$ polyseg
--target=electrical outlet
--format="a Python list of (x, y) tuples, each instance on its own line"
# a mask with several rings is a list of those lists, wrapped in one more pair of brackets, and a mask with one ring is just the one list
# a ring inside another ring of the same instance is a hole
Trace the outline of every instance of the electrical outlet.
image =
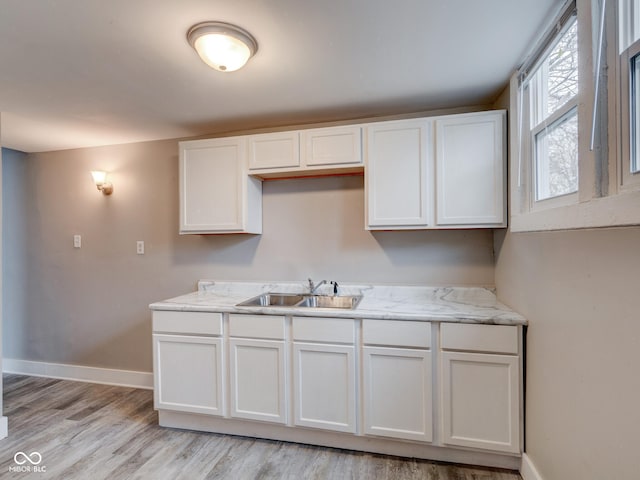
[(73, 238), (73, 244), (74, 248), (81, 248), (81, 235), (74, 235)]
[(146, 252), (145, 251), (144, 241), (137, 241), (136, 246), (136, 250), (138, 255), (142, 255)]

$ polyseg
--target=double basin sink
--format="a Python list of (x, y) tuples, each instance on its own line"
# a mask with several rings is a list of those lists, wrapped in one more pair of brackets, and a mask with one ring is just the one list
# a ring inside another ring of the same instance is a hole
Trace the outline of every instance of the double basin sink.
[(265, 293), (249, 299), (236, 305), (238, 306), (272, 307), (319, 308), (350, 309), (355, 309), (362, 298), (362, 295), (346, 295), (342, 296), (334, 295), (306, 294), (272, 293)]

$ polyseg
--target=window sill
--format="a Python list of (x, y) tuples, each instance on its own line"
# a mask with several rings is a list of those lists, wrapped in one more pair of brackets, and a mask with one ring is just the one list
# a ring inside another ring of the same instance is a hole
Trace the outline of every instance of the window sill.
[(622, 193), (601, 198), (596, 198), (586, 202), (564, 206), (517, 215), (512, 215), (510, 219), (510, 231), (515, 232), (527, 232), (615, 227), (640, 225), (640, 191)]

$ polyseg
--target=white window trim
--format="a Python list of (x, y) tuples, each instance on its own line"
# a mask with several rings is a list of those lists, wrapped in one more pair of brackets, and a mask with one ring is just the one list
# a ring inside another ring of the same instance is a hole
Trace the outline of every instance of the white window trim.
[[(640, 40), (637, 40), (621, 53), (619, 62), (620, 88), (618, 96), (621, 121), (619, 130), (620, 132), (620, 165), (617, 178), (619, 191), (624, 192), (640, 188), (640, 172), (631, 173), (631, 145), (632, 133), (631, 104), (632, 98), (630, 92), (630, 74), (629, 65), (632, 58), (640, 54)], [(631, 33), (627, 37), (632, 38)], [(631, 29), (627, 25), (626, 29)], [(635, 99), (637, 104), (639, 99)]]
[(539, 165), (537, 159), (538, 154), (534, 140), (538, 134), (551, 127), (562, 120), (575, 110), (577, 110), (577, 98), (574, 97), (538, 125), (534, 127), (530, 130), (530, 142), (532, 145), (531, 158), (526, 160), (531, 163), (530, 183), (526, 186), (530, 189), (530, 203), (529, 207), (530, 211), (536, 211), (570, 204), (578, 202), (578, 191), (571, 192), (542, 199), (537, 199), (538, 185), (538, 173)]
[[(578, 105), (579, 133), (579, 188), (577, 203), (566, 205), (551, 205), (547, 208), (531, 209), (532, 185), (530, 167), (520, 153), (532, 150), (530, 142), (523, 138), (524, 143), (520, 146), (518, 116), (527, 112), (519, 112), (517, 73), (512, 77), (510, 87), (510, 179), (510, 229), (514, 232), (523, 232), (613, 227), (640, 225), (640, 188), (621, 188), (621, 170), (622, 136), (617, 133), (621, 131), (620, 92), (620, 70), (618, 66), (619, 50), (617, 20), (617, 2), (609, 0), (606, 19), (607, 49), (605, 54), (608, 66), (608, 145), (608, 165), (603, 166), (608, 174), (608, 182), (604, 187), (606, 195), (599, 197), (598, 193), (605, 178), (599, 179), (596, 173), (596, 156), (589, 150), (591, 117), (594, 85), (593, 71), (594, 59), (592, 14), (598, 16), (598, 2), (590, 0), (577, 0), (579, 33), (579, 84)], [(530, 133), (521, 132), (525, 138)]]

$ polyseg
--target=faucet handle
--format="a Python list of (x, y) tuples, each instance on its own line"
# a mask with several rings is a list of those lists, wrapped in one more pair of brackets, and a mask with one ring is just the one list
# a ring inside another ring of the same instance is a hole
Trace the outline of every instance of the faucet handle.
[(338, 294), (338, 283), (335, 281), (331, 281), (330, 284), (333, 285), (333, 294), (336, 295)]

